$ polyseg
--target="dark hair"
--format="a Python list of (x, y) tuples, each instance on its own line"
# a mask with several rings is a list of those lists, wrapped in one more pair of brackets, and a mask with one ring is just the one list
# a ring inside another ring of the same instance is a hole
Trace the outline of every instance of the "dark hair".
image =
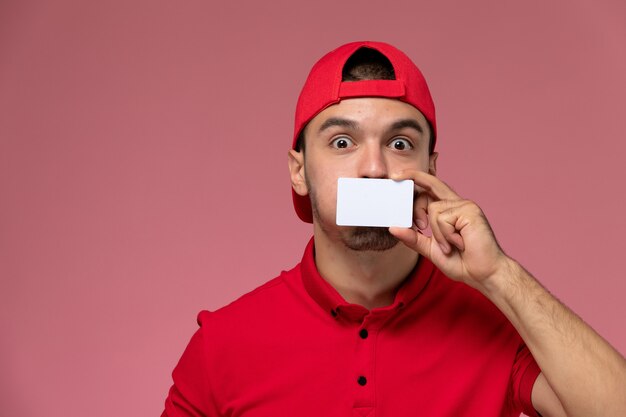
[(376, 50), (364, 47), (357, 50), (346, 62), (342, 71), (342, 81), (351, 82), (365, 80), (396, 80), (395, 72), (391, 63), (388, 58)]
[[(389, 59), (381, 53), (374, 49), (363, 47), (355, 52), (346, 62), (342, 71), (342, 81), (347, 82), (351, 82), (365, 80), (396, 80), (395, 71)], [(295, 151), (305, 150), (305, 140), (304, 135), (305, 125), (300, 132), (295, 147)], [(430, 138), (430, 153), (433, 153), (432, 144), (432, 138)]]

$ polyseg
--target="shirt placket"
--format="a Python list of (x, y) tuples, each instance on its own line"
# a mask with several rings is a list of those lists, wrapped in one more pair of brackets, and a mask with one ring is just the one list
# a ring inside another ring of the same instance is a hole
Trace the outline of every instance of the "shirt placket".
[(354, 401), (352, 413), (352, 417), (375, 417), (376, 413), (376, 352), (376, 344), (384, 318), (382, 314), (369, 313), (356, 323), (353, 329), (355, 344), (355, 356), (353, 372), (354, 396)]

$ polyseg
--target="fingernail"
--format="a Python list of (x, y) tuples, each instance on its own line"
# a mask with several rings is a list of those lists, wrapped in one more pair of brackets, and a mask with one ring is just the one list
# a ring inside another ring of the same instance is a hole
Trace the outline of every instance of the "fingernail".
[(425, 229), (426, 227), (426, 222), (420, 219), (418, 220), (417, 221), (417, 225), (419, 229)]

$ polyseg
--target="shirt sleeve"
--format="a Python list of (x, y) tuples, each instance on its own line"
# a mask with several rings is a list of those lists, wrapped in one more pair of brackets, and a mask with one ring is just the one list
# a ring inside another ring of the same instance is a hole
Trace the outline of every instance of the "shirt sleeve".
[(208, 323), (211, 312), (203, 311), (198, 314), (198, 323), (200, 327), (192, 337), (190, 341), (172, 374), (173, 382), (165, 402), (165, 408), (161, 417), (219, 417), (213, 397), (208, 367), (209, 359)]
[(512, 400), (517, 409), (521, 409), (523, 413), (530, 417), (541, 417), (533, 407), (531, 399), (532, 389), (537, 378), (541, 371), (535, 360), (525, 344), (522, 343), (518, 349), (513, 367), (511, 385), (512, 393)]

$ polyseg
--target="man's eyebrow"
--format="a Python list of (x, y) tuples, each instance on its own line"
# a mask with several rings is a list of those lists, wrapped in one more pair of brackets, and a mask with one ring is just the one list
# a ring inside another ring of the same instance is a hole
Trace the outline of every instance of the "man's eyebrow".
[(348, 119), (333, 117), (326, 120), (319, 128), (318, 133), (320, 133), (325, 130), (331, 127), (336, 126), (344, 127), (356, 130), (358, 129), (358, 124), (354, 121)]
[(404, 128), (412, 128), (419, 132), (420, 133), (424, 133), (424, 128), (419, 124), (417, 120), (411, 119), (403, 119), (395, 122), (391, 125), (389, 130), (400, 130)]

